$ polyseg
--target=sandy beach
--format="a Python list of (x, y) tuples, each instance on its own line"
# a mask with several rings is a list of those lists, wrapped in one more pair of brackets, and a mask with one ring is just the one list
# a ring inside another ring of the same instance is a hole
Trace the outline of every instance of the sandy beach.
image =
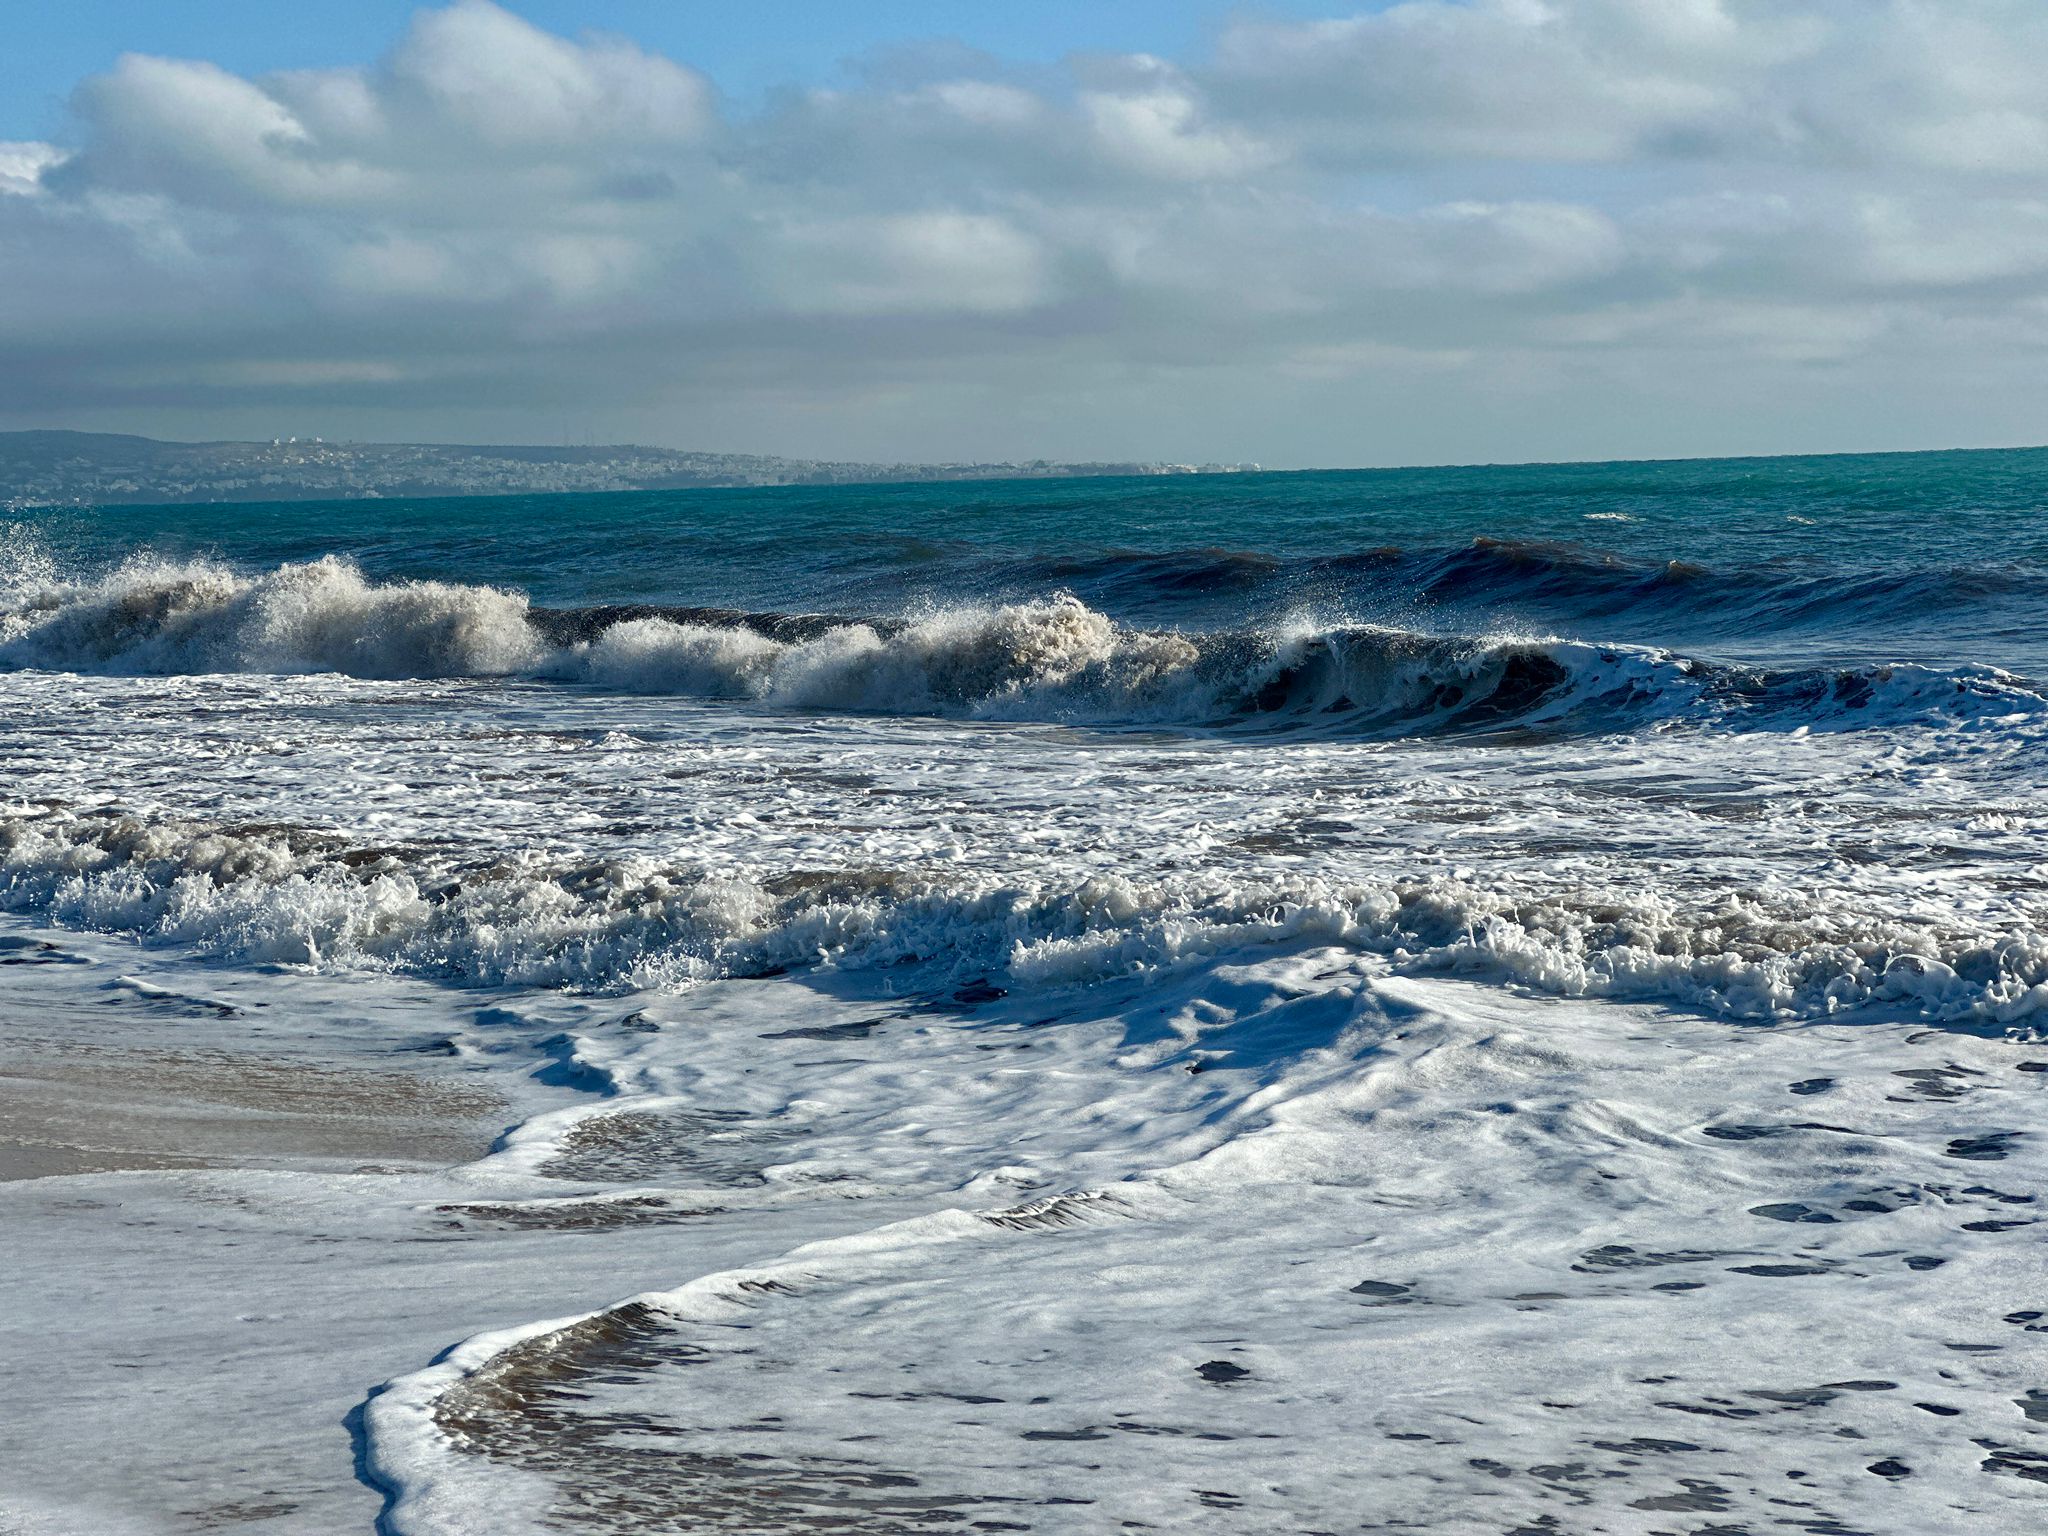
[(440, 1083), (401, 1073), (305, 1064), (226, 1050), (190, 1051), (85, 1047), (28, 1032), (0, 1008), (0, 1181), (130, 1170), (197, 1168), (325, 1169), (332, 1171), (437, 1167), (481, 1157), (502, 1125), (504, 1100), (488, 1090), (462, 1083)]

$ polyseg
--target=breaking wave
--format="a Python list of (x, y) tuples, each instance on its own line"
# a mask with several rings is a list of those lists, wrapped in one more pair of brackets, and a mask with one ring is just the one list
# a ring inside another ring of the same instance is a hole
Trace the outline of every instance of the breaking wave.
[(860, 869), (766, 873), (687, 868), (636, 858), (557, 864), (533, 855), (465, 866), (433, 851), (353, 848), (330, 834), (48, 809), (0, 816), (0, 906), (83, 928), (132, 933), (237, 960), (342, 969), (365, 966), (473, 984), (554, 986), (596, 991), (665, 986), (811, 967), (888, 971), (912, 988), (995, 974), (1015, 986), (1063, 986), (1177, 966), (1248, 946), (1309, 942), (1353, 945), (1416, 971), (1478, 976), (1560, 995), (1671, 1002), (1740, 1017), (1820, 1016), (1875, 1002), (1933, 1019), (2030, 1028), (2048, 1016), (2048, 913), (2026, 910), (1939, 926), (1885, 917), (1823, 893), (1727, 893), (1709, 902), (1641, 888), (1584, 890), (1504, 878), (1487, 887), (1447, 876), (1353, 884), (1311, 877), (1201, 875), (1142, 883), (1111, 874), (1063, 882)]
[(1068, 594), (1003, 605), (970, 605), (888, 620), (638, 606), (537, 610), (517, 591), (430, 581), (373, 583), (349, 562), (331, 557), (248, 576), (215, 564), (133, 561), (96, 583), (41, 582), (0, 609), (0, 667), (149, 674), (336, 672), (363, 678), (514, 677), (815, 710), (1381, 736), (1518, 728), (1613, 732), (1677, 717), (1754, 728), (1845, 728), (1924, 716), (1972, 719), (2048, 711), (2048, 700), (2014, 676), (1989, 667), (1944, 671), (1920, 667), (1771, 669), (1711, 663), (1655, 649), (1548, 639), (1435, 635), (1373, 625), (1282, 624), (1267, 628), (1188, 631), (1127, 627)]

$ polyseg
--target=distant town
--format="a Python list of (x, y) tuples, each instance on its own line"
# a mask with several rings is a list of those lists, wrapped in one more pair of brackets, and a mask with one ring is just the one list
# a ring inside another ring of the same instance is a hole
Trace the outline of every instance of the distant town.
[(930, 464), (817, 461), (752, 455), (691, 452), (641, 446), (480, 446), (335, 442), (316, 437), (283, 437), (266, 441), (174, 442), (129, 435), (46, 430), (0, 433), (0, 503), (8, 507), (450, 496), (1059, 477), (1218, 474), (1256, 471), (1258, 464), (1062, 463), (1047, 461)]

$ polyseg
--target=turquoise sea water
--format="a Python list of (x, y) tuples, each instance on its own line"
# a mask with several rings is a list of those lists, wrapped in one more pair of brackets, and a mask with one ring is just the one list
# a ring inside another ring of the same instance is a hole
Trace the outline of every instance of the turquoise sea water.
[(1528, 630), (1594, 640), (1687, 647), (1753, 660), (1977, 662), (2040, 670), (2048, 579), (2048, 449), (1792, 458), (520, 497), (47, 510), (12, 515), (75, 566), (102, 569), (142, 550), (169, 559), (206, 556), (249, 572), (338, 553), (376, 580), (427, 579), (518, 588), (540, 605), (661, 604), (870, 617), (963, 600), (1013, 601), (1063, 589), (1118, 620), (1217, 629), (1298, 615), (1450, 631)]

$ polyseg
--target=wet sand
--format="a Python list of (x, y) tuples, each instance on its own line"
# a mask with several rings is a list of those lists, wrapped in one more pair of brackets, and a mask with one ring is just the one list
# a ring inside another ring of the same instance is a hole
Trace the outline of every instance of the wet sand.
[(237, 1051), (132, 1049), (20, 1038), (0, 1041), (0, 1182), (122, 1170), (228, 1167), (351, 1171), (366, 1165), (411, 1168), (445, 1166), (482, 1156), (503, 1124), (505, 1103), (497, 1094), (467, 1083), (438, 1082), (415, 1073), (306, 1065)]

